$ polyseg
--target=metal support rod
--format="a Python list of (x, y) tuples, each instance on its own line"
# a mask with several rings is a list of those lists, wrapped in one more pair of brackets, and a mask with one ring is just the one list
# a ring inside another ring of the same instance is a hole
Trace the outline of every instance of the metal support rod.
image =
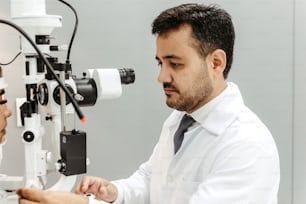
[[(61, 87), (60, 89), (60, 100), (61, 104), (60, 102), (61, 112), (61, 127), (62, 131), (65, 131), (66, 130), (65, 126), (66, 122), (66, 95), (63, 89)], [(60, 79), (61, 81), (64, 85), (65, 87), (65, 71), (60, 71)]]

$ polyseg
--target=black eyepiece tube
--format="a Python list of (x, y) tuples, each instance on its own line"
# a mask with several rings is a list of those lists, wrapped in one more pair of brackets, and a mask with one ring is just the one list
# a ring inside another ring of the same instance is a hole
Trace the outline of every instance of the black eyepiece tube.
[(127, 84), (134, 83), (135, 79), (135, 73), (133, 69), (129, 68), (121, 68), (123, 69), (118, 69), (120, 76), (121, 80), (121, 84)]

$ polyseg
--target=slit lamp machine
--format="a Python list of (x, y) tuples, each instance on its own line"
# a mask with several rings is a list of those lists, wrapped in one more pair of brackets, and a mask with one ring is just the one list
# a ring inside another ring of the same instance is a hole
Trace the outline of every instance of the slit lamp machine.
[[(71, 47), (77, 28), (77, 13), (71, 5), (62, 0), (57, 0), (66, 5), (74, 12), (76, 19), (76, 24), (74, 30), (68, 49), (66, 61), (64, 63), (58, 62), (58, 58), (50, 55), (61, 48), (50, 44), (50, 36), (53, 30), (62, 26), (62, 17), (57, 15), (50, 15), (46, 14), (46, 9), (45, 0), (10, 0), (11, 14), (11, 21), (0, 19), (0, 23), (11, 27), (19, 32), (21, 36), (21, 53), (24, 59), (24, 74), (23, 78), (25, 86), (26, 96), (24, 103), (20, 106), (20, 116), (24, 130), (22, 132), (21, 139), (24, 145), (25, 157), (25, 169), (24, 176), (20, 178), (8, 176), (0, 177), (0, 204), (18, 203), (16, 196), (9, 193), (19, 187), (24, 186), (33, 186), (39, 188), (44, 189), (47, 181), (46, 176), (50, 165), (55, 167), (60, 174), (59, 180), (47, 190), (71, 191), (76, 181), (77, 175), (86, 173), (87, 160), (86, 151), (86, 133), (77, 129), (67, 130), (65, 126), (66, 122), (66, 115), (76, 113), (81, 121), (85, 123), (85, 118), (80, 108), (86, 106), (94, 106), (97, 100), (110, 99), (116, 98), (121, 96), (122, 88), (122, 84), (127, 84), (134, 83), (135, 77), (134, 70), (129, 68), (115, 69), (97, 69), (87, 70), (80, 79), (72, 75), (72, 67), (70, 61), (70, 53)], [(45, 109), (47, 114), (44, 118), (50, 122), (52, 127), (50, 133), (53, 149), (52, 151), (42, 149), (42, 144), (43, 136), (46, 132), (42, 124), (42, 117), (40, 109)], [(0, 86), (4, 82), (4, 78), (0, 77)]]

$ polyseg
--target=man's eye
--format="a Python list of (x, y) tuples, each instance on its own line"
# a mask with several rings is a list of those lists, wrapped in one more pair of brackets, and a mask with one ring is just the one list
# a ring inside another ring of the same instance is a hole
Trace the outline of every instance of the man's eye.
[(3, 99), (5, 100), (0, 100), (0, 105), (3, 105), (7, 103), (7, 100)]
[(157, 66), (160, 67), (162, 66), (162, 63), (161, 62), (157, 62)]
[(170, 62), (170, 66), (173, 68), (175, 68), (179, 66), (180, 64), (172, 62)]

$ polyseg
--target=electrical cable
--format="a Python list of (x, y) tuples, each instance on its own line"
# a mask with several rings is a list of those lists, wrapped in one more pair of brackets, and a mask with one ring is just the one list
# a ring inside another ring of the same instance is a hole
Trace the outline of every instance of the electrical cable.
[(71, 35), (71, 40), (70, 40), (68, 49), (67, 53), (66, 62), (68, 65), (70, 62), (70, 60), (71, 48), (76, 34), (78, 26), (78, 22), (79, 22), (77, 13), (75, 9), (73, 8), (74, 7), (65, 1), (63, 0), (57, 0), (60, 2), (64, 4), (70, 8), (73, 12), (75, 16), (75, 24), (72, 36)]
[(27, 34), (23, 29), (16, 24), (6, 20), (2, 19), (0, 19), (0, 23), (2, 23), (12, 27), (18, 31), (18, 32), (24, 36), (33, 47), (36, 51), (47, 67), (47, 69), (51, 72), (55, 79), (59, 84), (66, 94), (72, 103), (73, 106), (81, 122), (85, 122), (86, 119), (85, 118), (77, 103), (65, 85), (61, 82), (59, 78), (54, 71), (53, 67), (52, 66), (49, 62), (44, 56), (43, 54), (33, 41)]
[(0, 62), (1, 67), (2, 66), (6, 66), (9, 65), (14, 62), (17, 58), (18, 56), (22, 54), (22, 52), (19, 52), (12, 60), (7, 63), (2, 63)]

